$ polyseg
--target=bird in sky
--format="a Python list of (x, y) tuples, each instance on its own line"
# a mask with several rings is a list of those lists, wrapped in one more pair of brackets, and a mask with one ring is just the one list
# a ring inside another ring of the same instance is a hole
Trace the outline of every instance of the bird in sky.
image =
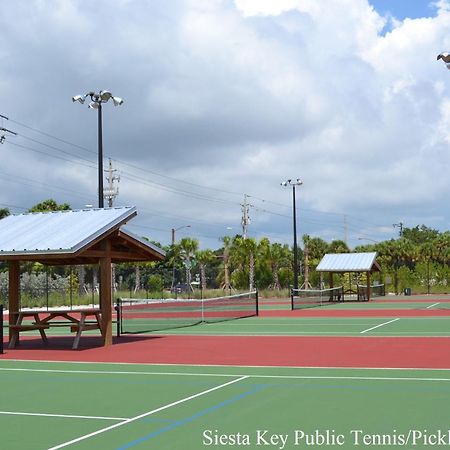
[(446, 65), (449, 70), (450, 70), (450, 53), (448, 52), (442, 52), (437, 56), (437, 60), (438, 60), (442, 59)]
[(437, 60), (441, 59), (446, 63), (450, 63), (450, 53), (448, 52), (442, 52), (437, 56)]

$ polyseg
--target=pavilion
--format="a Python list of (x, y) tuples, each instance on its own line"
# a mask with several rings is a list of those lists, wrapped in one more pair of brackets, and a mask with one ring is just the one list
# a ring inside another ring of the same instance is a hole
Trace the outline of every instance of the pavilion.
[[(366, 274), (366, 288), (363, 294), (366, 300), (370, 300), (371, 296), (371, 280), (373, 273), (382, 271), (376, 260), (377, 254), (376, 252), (366, 252), (364, 253), (353, 253), (327, 254), (323, 257), (316, 269), (317, 272), (325, 273), (329, 273), (329, 281), (330, 287), (333, 287), (333, 274), (338, 273), (342, 274), (347, 273), (362, 273)], [(355, 291), (351, 290), (343, 293), (358, 293), (358, 290)]]
[[(0, 261), (7, 261), (9, 270), (9, 288), (8, 292), (9, 308), (9, 328), (10, 344), (12, 338), (18, 339), (19, 331), (15, 322), (20, 312), (20, 262), (38, 262), (46, 266), (69, 265), (98, 264), (100, 269), (99, 284), (99, 310), (97, 315), (104, 346), (112, 345), (112, 263), (154, 261), (164, 260), (165, 255), (164, 251), (145, 240), (124, 229), (123, 225), (138, 214), (135, 207), (118, 207), (21, 214), (8, 216), (0, 221)], [(22, 326), (21, 331), (27, 329)]]

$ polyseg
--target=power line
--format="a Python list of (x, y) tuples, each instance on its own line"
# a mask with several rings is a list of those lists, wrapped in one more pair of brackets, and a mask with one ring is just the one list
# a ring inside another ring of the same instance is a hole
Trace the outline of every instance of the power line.
[[(238, 202), (221, 198), (213, 197), (209, 195), (191, 191), (173, 186), (169, 186), (163, 183), (146, 179), (136, 174), (128, 172), (122, 172), (125, 178), (131, 181), (143, 184), (153, 188), (199, 200), (231, 205), (235, 206), (239, 206)], [(117, 159), (112, 159), (117, 163), (134, 170), (179, 183), (210, 191), (218, 192), (230, 195), (246, 195), (250, 198), (266, 204), (270, 204), (284, 208), (288, 208), (291, 206), (247, 194), (242, 193), (199, 184), (183, 180), (140, 167)], [(76, 157), (77, 160), (65, 158), (22, 145), (9, 142), (7, 142), (18, 147), (76, 164), (95, 169), (96, 167), (92, 161), (59, 148), (42, 142), (27, 136), (18, 134), (19, 136), (62, 153), (69, 156)], [(96, 155), (96, 152), (90, 149), (53, 135), (12, 119), (8, 119), (13, 123), (54, 140), (81, 150), (90, 154)], [(255, 210), (269, 214), (290, 219), (291, 216), (267, 209), (254, 206)], [(342, 216), (342, 213), (326, 212), (302, 208), (302, 213), (313, 213), (313, 214)], [(349, 218), (375, 226), (383, 226), (351, 215), (347, 215)], [(323, 221), (304, 218), (308, 223), (325, 224)], [(89, 163), (84, 165), (83, 161)], [(326, 224), (330, 224), (327, 220)], [(0, 115), (0, 117), (7, 118)]]

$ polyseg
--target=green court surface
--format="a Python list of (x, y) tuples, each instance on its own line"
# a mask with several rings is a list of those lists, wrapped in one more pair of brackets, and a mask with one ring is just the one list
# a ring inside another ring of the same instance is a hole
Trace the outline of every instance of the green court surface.
[(318, 336), (322, 335), (329, 336), (364, 336), (450, 336), (450, 317), (404, 317), (398, 318), (380, 317), (361, 317), (349, 318), (345, 317), (301, 318), (270, 318), (258, 317), (229, 322), (225, 322), (213, 324), (203, 324), (193, 327), (165, 330), (163, 334), (204, 335), (233, 335), (268, 336), (272, 335), (297, 336)]
[(385, 301), (381, 302), (352, 302), (330, 303), (325, 303), (323, 307), (330, 309), (367, 310), (376, 310), (395, 309), (393, 310), (402, 309), (418, 310), (431, 309), (442, 309), (446, 310), (450, 309), (450, 302), (418, 302), (398, 301), (396, 302)]
[[(318, 336), (322, 335), (327, 336), (410, 336), (450, 336), (450, 317), (445, 316), (439, 317), (418, 317), (283, 317), (255, 317), (215, 323), (164, 329), (147, 334), (182, 335), (200, 335), (225, 336), (230, 335), (247, 336)], [(47, 336), (74, 334), (65, 328), (47, 330)], [(22, 332), (22, 335), (39, 336), (38, 331)], [(83, 335), (99, 335), (98, 331), (86, 331)], [(5, 335), (7, 335), (7, 324), (5, 323)], [(143, 330), (147, 322), (145, 320), (143, 324)], [(136, 328), (140, 328), (137, 323)]]
[(311, 448), (395, 448), (424, 449), (439, 436), (448, 440), (450, 404), (450, 371), (442, 370), (348, 369), (316, 369), (269, 367), (167, 366), (145, 365), (0, 361), (0, 382), (2, 389), (0, 400), (0, 430), (1, 448), (12, 450), (71, 449), (98, 450), (117, 449), (200, 450), (209, 448), (288, 449)]

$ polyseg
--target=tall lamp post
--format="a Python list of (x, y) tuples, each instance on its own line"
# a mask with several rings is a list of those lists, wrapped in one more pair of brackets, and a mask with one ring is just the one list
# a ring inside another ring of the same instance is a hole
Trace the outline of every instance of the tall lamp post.
[(176, 231), (180, 230), (184, 228), (189, 228), (192, 226), (190, 225), (186, 225), (176, 228), (172, 228), (171, 231), (171, 239), (172, 247), (175, 243), (176, 237)]
[(369, 238), (363, 237), (358, 237), (358, 240), (364, 240), (369, 241), (375, 243), (379, 243), (379, 241)]
[(298, 281), (298, 255), (297, 238), (296, 215), (296, 186), (300, 186), (304, 183), (298, 178), (295, 180), (289, 179), (281, 183), (281, 185), (287, 187), (292, 185), (293, 201), (293, 233), (294, 241), (293, 245), (294, 255), (294, 289), (298, 289), (299, 286)]
[(108, 102), (111, 98), (115, 107), (123, 104), (123, 99), (113, 96), (110, 91), (103, 90), (98, 93), (91, 91), (83, 95), (77, 95), (71, 98), (73, 102), (79, 101), (83, 105), (87, 97), (91, 97), (91, 101), (88, 106), (89, 108), (98, 110), (98, 207), (103, 209), (104, 205), (103, 175), (103, 154), (102, 131), (102, 104)]

